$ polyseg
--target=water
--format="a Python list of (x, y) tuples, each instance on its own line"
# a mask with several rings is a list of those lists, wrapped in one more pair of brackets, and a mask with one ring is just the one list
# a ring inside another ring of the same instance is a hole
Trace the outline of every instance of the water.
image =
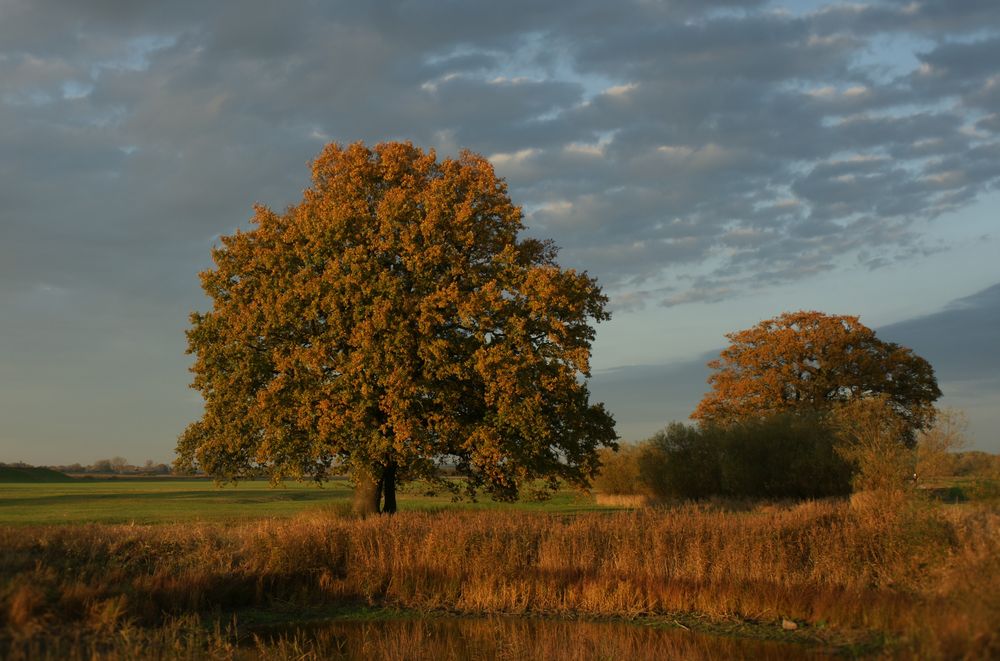
[(670, 659), (830, 659), (830, 651), (796, 644), (700, 634), (679, 628), (662, 628), (619, 622), (586, 622), (532, 618), (495, 617), (485, 618), (434, 617), (425, 619), (407, 619), (368, 621), (334, 621), (326, 623), (258, 630), (252, 638), (257, 653), (287, 658), (315, 658), (348, 660), (395, 659), (411, 661), (432, 660), (510, 660), (543, 659), (547, 661), (566, 661)]

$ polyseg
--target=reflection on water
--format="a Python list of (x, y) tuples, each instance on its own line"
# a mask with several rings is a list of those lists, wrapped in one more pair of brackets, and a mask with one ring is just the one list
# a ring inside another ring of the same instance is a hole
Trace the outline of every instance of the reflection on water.
[(257, 652), (285, 657), (296, 651), (307, 657), (330, 659), (468, 660), (505, 659), (509, 660), (542, 659), (555, 661), (673, 659), (811, 659), (830, 658), (823, 651), (794, 644), (713, 636), (676, 629), (662, 629), (626, 623), (569, 621), (520, 618), (476, 618), (437, 617), (428, 619), (408, 619), (381, 621), (336, 621), (315, 625), (256, 632)]

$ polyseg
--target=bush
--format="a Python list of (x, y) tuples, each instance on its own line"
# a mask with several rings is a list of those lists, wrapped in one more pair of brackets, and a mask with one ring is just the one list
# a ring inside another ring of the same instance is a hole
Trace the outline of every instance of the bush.
[(962, 477), (974, 477), (995, 479), (1000, 478), (1000, 456), (981, 451), (966, 451), (952, 454), (952, 470), (954, 475)]
[(673, 422), (646, 442), (640, 460), (640, 476), (647, 489), (656, 497), (662, 499), (673, 497), (699, 499), (720, 493), (720, 465), (716, 440), (693, 427)]
[(705, 434), (714, 435), (720, 448), (719, 454), (722, 494), (730, 496), (761, 498), (815, 498), (850, 494), (851, 467), (836, 453), (836, 439), (819, 414), (807, 412), (800, 414), (781, 414), (761, 420), (754, 420), (724, 429), (706, 430)]
[(966, 416), (960, 411), (953, 409), (939, 409), (933, 426), (921, 432), (917, 437), (915, 474), (917, 482), (921, 484), (933, 483), (936, 479), (955, 476), (954, 452), (967, 444), (965, 433), (968, 424)]
[(836, 437), (817, 413), (784, 413), (761, 420), (751, 420), (724, 427), (718, 426), (694, 427), (675, 422), (649, 440), (640, 459), (640, 477), (650, 492), (660, 498), (673, 497), (699, 499), (715, 495), (744, 498), (815, 498), (850, 494), (851, 466), (835, 451)]
[(644, 493), (645, 489), (643, 484), (640, 480), (639, 467), (639, 458), (643, 451), (638, 445), (622, 444), (617, 451), (607, 448), (603, 448), (598, 452), (602, 467), (594, 481), (595, 488), (603, 494), (616, 495), (628, 495)]

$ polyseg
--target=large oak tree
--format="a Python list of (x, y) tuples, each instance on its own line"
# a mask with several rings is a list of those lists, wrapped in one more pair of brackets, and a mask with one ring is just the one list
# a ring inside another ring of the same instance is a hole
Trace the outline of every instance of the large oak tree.
[(601, 404), (591, 404), (586, 384), (594, 322), (607, 319), (606, 299), (593, 277), (557, 266), (553, 244), (520, 236), (523, 215), (486, 159), (469, 152), (445, 161), (408, 143), (388, 143), (369, 148), (359, 143), (344, 147), (329, 144), (313, 163), (313, 183), (300, 202), (280, 214), (258, 205), (251, 230), (224, 237), (213, 253), (215, 267), (200, 274), (203, 287), (213, 303), (211, 311), (192, 314), (188, 351), (195, 355), (193, 386), (204, 398), (204, 414), (178, 439), (178, 463), (227, 480), (266, 471), (274, 478), (323, 479), (333, 470), (348, 469), (356, 479), (376, 482), (373, 507), (390, 512), (396, 509), (396, 484), (417, 478), (436, 479), (441, 462), (452, 462), (467, 479), (467, 490), (485, 489), (499, 499), (514, 499), (525, 486), (540, 479), (551, 490), (560, 479), (584, 485), (598, 468), (597, 449), (615, 445), (614, 421)]
[(837, 403), (882, 394), (905, 423), (905, 441), (912, 446), (916, 431), (930, 427), (935, 413), (933, 402), (941, 396), (931, 365), (908, 348), (881, 340), (855, 316), (829, 315), (812, 310), (786, 313), (764, 321), (749, 329), (727, 334), (732, 343), (708, 366), (716, 371), (709, 378), (712, 389), (699, 403), (691, 417), (706, 423), (726, 425), (752, 418), (763, 418), (777, 413), (802, 410), (827, 410)]

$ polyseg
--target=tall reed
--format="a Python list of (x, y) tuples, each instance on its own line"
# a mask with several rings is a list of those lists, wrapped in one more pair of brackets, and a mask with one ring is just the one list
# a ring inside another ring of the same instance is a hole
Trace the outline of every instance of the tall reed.
[(984, 656), (1000, 653), (1000, 516), (989, 509), (934, 510), (908, 501), (858, 498), (853, 502), (816, 502), (733, 511), (698, 504), (625, 513), (564, 516), (509, 512), (407, 512), (391, 517), (352, 518), (322, 513), (236, 526), (85, 526), (0, 529), (0, 617), (5, 641), (29, 639), (69, 624), (93, 631), (111, 631), (137, 624), (158, 624), (168, 615), (276, 604), (316, 605), (354, 603), (479, 614), (485, 613), (632, 616), (682, 612), (776, 623), (783, 618), (842, 629), (882, 630), (930, 656)]

